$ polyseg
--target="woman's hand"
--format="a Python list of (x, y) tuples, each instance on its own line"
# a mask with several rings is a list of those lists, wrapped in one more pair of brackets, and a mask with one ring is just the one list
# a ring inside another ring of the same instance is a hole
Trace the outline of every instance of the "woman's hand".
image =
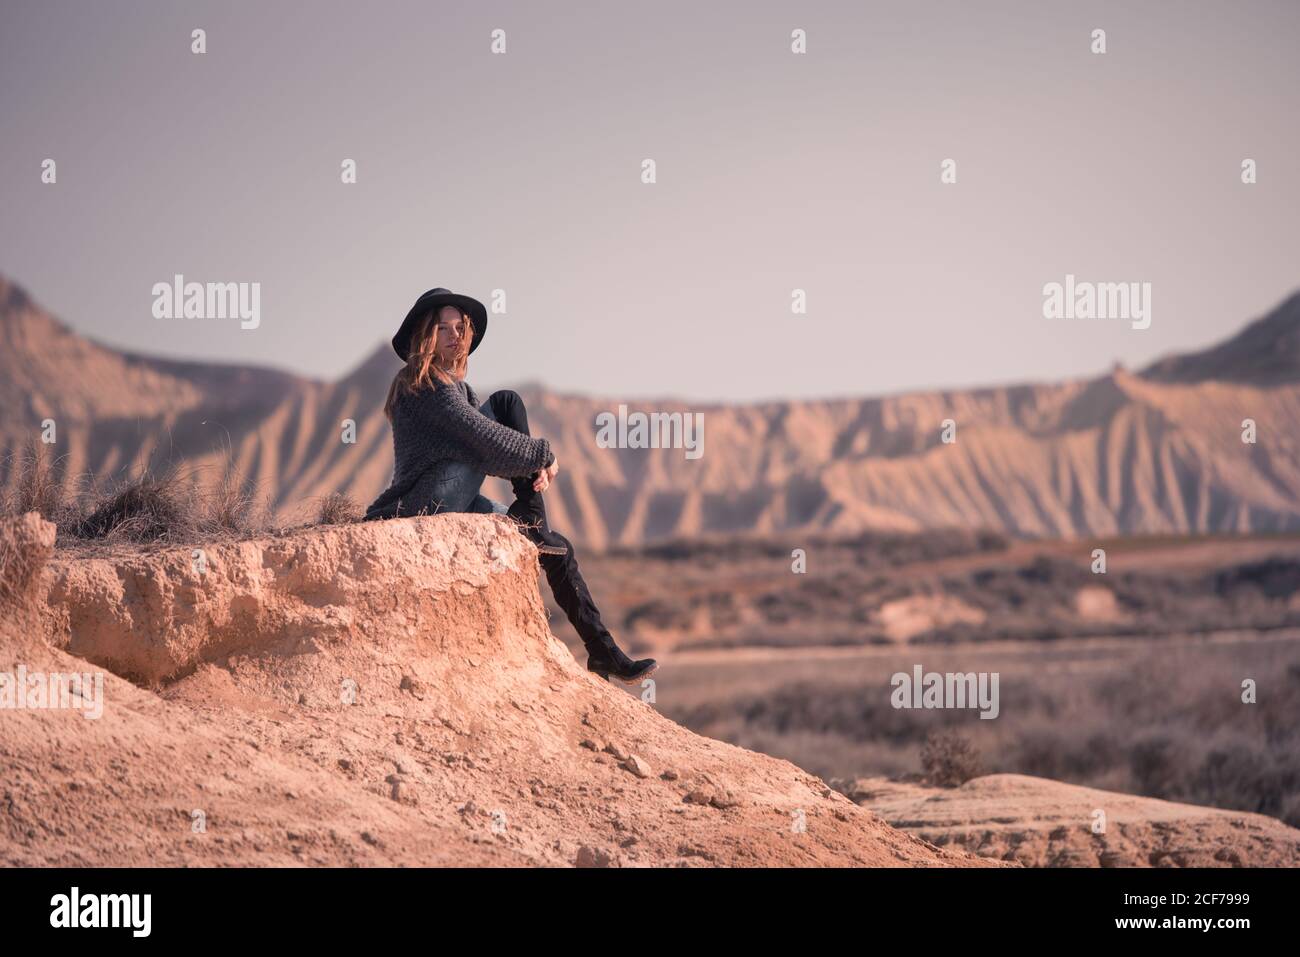
[(558, 460), (554, 460), (550, 466), (539, 471), (534, 480), (533, 487), (536, 492), (543, 492), (547, 490), (552, 480), (558, 471)]

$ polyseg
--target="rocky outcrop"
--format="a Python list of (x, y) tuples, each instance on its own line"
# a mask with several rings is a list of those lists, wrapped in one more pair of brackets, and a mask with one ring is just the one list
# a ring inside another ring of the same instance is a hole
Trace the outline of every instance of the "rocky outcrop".
[(508, 523), (447, 516), (426, 520), (344, 525), (284, 537), (199, 545), (146, 553), (121, 550), (107, 557), (55, 559), (46, 570), (44, 633), (52, 645), (150, 686), (169, 682), (238, 653), (261, 653), (272, 648), (287, 656), (301, 649), (424, 637), (426, 651), (456, 659), (517, 658), (539, 649), (500, 640), (502, 632), (539, 613), (535, 551)]
[[(970, 866), (990, 863), (901, 833), (794, 765), (692, 733), (658, 714), (654, 684), (630, 693), (589, 675), (547, 628), (534, 547), (501, 516), (446, 515), (307, 530), (283, 537), (146, 553), (125, 549), (100, 558), (53, 557), (34, 588), (37, 614), (19, 633), (7, 615), (0, 629), (0, 670), (100, 673), (103, 712), (33, 707), (0, 711), (0, 757), (7, 770), (0, 812), (0, 863), (7, 865), (219, 864), (224, 865), (456, 864), (637, 866), (814, 865)], [(53, 530), (33, 517), (24, 526), (43, 542)]]
[(1017, 774), (996, 774), (976, 778), (957, 788), (945, 789), (871, 778), (840, 786), (855, 801), (875, 811), (892, 825), (940, 846), (959, 847), (979, 855), (1035, 867), (1294, 867), (1300, 865), (1300, 831), (1264, 815), (1157, 800)]
[(0, 607), (8, 617), (25, 616), (32, 612), (34, 594), (46, 563), (54, 548), (57, 530), (53, 524), (42, 519), (39, 514), (33, 512), (0, 523)]

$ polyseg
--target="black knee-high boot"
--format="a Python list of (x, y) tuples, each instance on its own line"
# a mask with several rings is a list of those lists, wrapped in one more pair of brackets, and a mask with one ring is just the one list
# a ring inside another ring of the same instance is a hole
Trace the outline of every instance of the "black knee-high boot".
[(612, 676), (628, 683), (635, 683), (657, 670), (657, 662), (652, 658), (633, 660), (620, 649), (604, 624), (579, 568), (572, 544), (565, 536), (552, 530), (547, 534), (566, 547), (563, 555), (543, 554), (539, 559), (556, 600), (581, 638), (588, 653), (587, 669), (608, 680)]
[(517, 500), (509, 509), (518, 521), (529, 523), (524, 527), (541, 552), (539, 559), (556, 600), (581, 638), (588, 653), (587, 669), (608, 680), (612, 675), (627, 683), (635, 683), (657, 670), (657, 662), (653, 659), (633, 660), (620, 649), (604, 624), (579, 569), (572, 543), (566, 537), (550, 528), (547, 522), (541, 493), (534, 491), (531, 479), (513, 480)]
[[(510, 479), (516, 499), (508, 509), (509, 514), (538, 548), (540, 562), (556, 600), (581, 638), (588, 653), (587, 669), (608, 680), (612, 676), (631, 685), (657, 670), (657, 662), (651, 658), (633, 660), (620, 649), (604, 624), (579, 569), (572, 544), (567, 538), (549, 527), (542, 494), (533, 488), (535, 475)], [(509, 390), (501, 390), (488, 398), (496, 421), (529, 435), (526, 412), (521, 397)]]

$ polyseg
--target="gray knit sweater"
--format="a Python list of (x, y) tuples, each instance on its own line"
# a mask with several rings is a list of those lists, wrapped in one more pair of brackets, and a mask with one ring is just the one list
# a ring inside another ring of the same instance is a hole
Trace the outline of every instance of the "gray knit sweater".
[(368, 508), (364, 517), (368, 520), (437, 512), (443, 507), (430, 493), (438, 484), (440, 467), (460, 462), (479, 472), (508, 478), (530, 476), (554, 461), (547, 439), (531, 437), (493, 420), (479, 410), (479, 400), (467, 382), (441, 383), (435, 379), (433, 388), (410, 393), (400, 391), (393, 410), (394, 470), (391, 484)]

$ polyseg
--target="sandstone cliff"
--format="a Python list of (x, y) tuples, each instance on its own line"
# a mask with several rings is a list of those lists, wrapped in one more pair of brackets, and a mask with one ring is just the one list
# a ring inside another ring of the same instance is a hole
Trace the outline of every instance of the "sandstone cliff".
[[(1293, 426), (1300, 409), (1300, 297), (1293, 297), (1222, 344), (1188, 357), (1172, 356), (1136, 375), (1119, 370), (1084, 379), (902, 394), (734, 404), (569, 395), (521, 385), (533, 431), (550, 439), (564, 470), (546, 505), (552, 523), (579, 544), (599, 548), (710, 534), (908, 531), (952, 526), (995, 529), (1011, 535), (1073, 538), (1128, 534), (1280, 532), (1300, 529), (1300, 449)], [(398, 362), (386, 342), (338, 382), (319, 382), (264, 368), (175, 361), (125, 353), (87, 340), (40, 308), (22, 289), (0, 277), (0, 399), (10, 414), (0, 422), (0, 492), (17, 483), (14, 453), (52, 418), (60, 431), (54, 451), (70, 476), (112, 477), (142, 462), (183, 461), (201, 480), (214, 481), (228, 465), (289, 517), (311, 500), (342, 491), (366, 505), (388, 484), (392, 469), (392, 432), (380, 409)], [(681, 449), (600, 448), (595, 441), (594, 417), (624, 403), (633, 411), (703, 412), (706, 454), (688, 460)], [(940, 441), (941, 423), (950, 418), (959, 426), (955, 444)], [(490, 478), (484, 491), (508, 500), (508, 485)], [(1255, 420), (1258, 441), (1242, 443), (1242, 421)], [(355, 442), (341, 440), (343, 422), (355, 423)], [(492, 386), (470, 374), (483, 399)]]

